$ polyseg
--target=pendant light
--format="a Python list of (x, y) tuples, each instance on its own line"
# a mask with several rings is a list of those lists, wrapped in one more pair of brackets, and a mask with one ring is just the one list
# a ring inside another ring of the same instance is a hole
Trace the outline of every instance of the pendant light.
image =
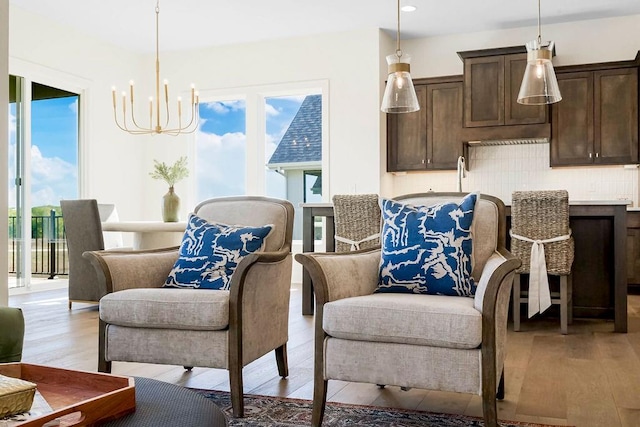
[(554, 41), (548, 41), (543, 44), (541, 40), (540, 21), (540, 0), (538, 0), (538, 35), (537, 39), (526, 43), (527, 53), (527, 63), (523, 79), (517, 99), (517, 103), (528, 105), (539, 105), (550, 104), (558, 102), (562, 99), (553, 67), (552, 58), (554, 47)]
[(389, 73), (385, 90), (382, 102), (381, 110), (386, 113), (405, 113), (418, 111), (420, 108), (413, 83), (410, 74), (410, 56), (403, 53), (400, 47), (400, 0), (397, 0), (397, 37), (396, 52), (386, 57)]

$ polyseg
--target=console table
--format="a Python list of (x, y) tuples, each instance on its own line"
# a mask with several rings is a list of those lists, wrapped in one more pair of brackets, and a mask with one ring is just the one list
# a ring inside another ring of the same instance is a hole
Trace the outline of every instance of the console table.
[[(626, 201), (572, 201), (570, 205), (570, 216), (571, 226), (576, 244), (573, 271), (573, 286), (574, 311), (577, 317), (613, 318), (615, 332), (627, 332), (627, 270), (626, 247), (627, 232), (626, 227)], [(326, 252), (334, 252), (334, 217), (332, 204), (326, 203), (300, 204), (303, 209), (303, 252), (314, 252), (314, 217), (326, 217)], [(304, 270), (302, 286), (302, 315), (310, 315), (314, 314), (314, 300), (313, 287), (309, 275)], [(510, 207), (506, 207), (508, 225), (510, 220)]]

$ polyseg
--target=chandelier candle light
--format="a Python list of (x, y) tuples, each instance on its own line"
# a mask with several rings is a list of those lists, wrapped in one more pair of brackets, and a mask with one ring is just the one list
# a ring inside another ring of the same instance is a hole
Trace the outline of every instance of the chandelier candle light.
[(387, 83), (382, 102), (381, 110), (386, 113), (405, 113), (418, 111), (420, 108), (413, 83), (410, 74), (410, 55), (404, 55), (400, 47), (400, 0), (397, 0), (397, 44), (395, 53), (387, 56), (388, 70), (389, 74), (387, 79)]
[(149, 127), (140, 126), (136, 120), (134, 110), (134, 82), (130, 80), (129, 85), (130, 98), (129, 101), (131, 110), (130, 119), (133, 127), (130, 127), (127, 120), (127, 95), (125, 91), (122, 92), (122, 124), (118, 119), (116, 88), (112, 86), (112, 95), (114, 118), (117, 126), (122, 130), (134, 135), (149, 134), (163, 134), (175, 136), (181, 134), (193, 133), (198, 128), (199, 117), (198, 113), (199, 97), (194, 85), (191, 85), (190, 94), (190, 119), (183, 127), (182, 106), (182, 101), (181, 97), (177, 97), (177, 126), (169, 127), (170, 117), (168, 80), (163, 80), (164, 92), (164, 98), (165, 116), (164, 127), (161, 123), (160, 73), (159, 50), (159, 0), (158, 1), (155, 8), (156, 18), (156, 52), (155, 85), (156, 93), (154, 110), (154, 98), (149, 96)]
[(554, 103), (558, 102), (562, 99), (553, 67), (552, 60), (554, 45), (554, 41), (549, 41), (543, 44), (541, 40), (540, 19), (540, 0), (538, 0), (538, 34), (537, 39), (526, 43), (527, 53), (527, 64), (517, 100), (518, 103), (528, 105), (541, 105)]

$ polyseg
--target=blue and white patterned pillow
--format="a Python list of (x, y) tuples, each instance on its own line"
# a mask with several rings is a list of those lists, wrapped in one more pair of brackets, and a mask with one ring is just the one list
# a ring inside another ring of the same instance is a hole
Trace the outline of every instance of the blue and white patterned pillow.
[(476, 202), (478, 197), (477, 193), (470, 193), (459, 203), (446, 203), (429, 206), (414, 206), (385, 199), (381, 200), (383, 224), (381, 242), (380, 282), (376, 292), (429, 294), (459, 296), (471, 296), (475, 294), (476, 285), (471, 275), (472, 267), (472, 239), (471, 230)]
[(229, 290), (232, 275), (240, 261), (248, 255), (261, 249), (265, 239), (272, 229), (272, 224), (259, 227), (251, 227), (211, 223), (191, 213), (182, 241), (179, 252), (179, 256), (166, 281), (164, 287), (211, 289)]

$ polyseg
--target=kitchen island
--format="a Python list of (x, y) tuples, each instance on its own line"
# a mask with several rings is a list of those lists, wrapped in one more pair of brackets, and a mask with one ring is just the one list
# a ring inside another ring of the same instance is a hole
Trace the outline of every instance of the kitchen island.
[[(626, 243), (627, 239), (626, 218), (627, 201), (570, 201), (570, 224), (575, 242), (575, 256), (572, 272), (574, 317), (597, 318), (614, 320), (614, 332), (627, 332), (627, 276)], [(310, 252), (314, 250), (314, 217), (327, 217), (327, 230), (326, 237), (328, 250), (333, 250), (333, 209), (331, 204), (302, 204), (303, 210), (303, 252)], [(302, 299), (302, 314), (309, 315), (314, 313), (314, 300), (312, 284), (305, 270), (303, 274)], [(507, 206), (507, 227), (510, 220), (510, 207)]]
[[(570, 225), (575, 243), (575, 255), (572, 270), (573, 296), (573, 317), (613, 319), (615, 332), (627, 332), (627, 219), (627, 206), (629, 202), (625, 200), (615, 201), (570, 201)], [(507, 205), (507, 228), (510, 223), (510, 207)]]

